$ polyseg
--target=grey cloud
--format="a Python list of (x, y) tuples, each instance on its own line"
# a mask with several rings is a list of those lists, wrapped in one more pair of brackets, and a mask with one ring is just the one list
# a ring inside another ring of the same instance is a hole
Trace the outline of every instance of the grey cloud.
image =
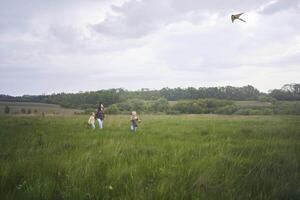
[(176, 14), (175, 10), (170, 6), (169, 1), (162, 1), (158, 0), (148, 1), (137, 1), (133, 0), (125, 3), (120, 7), (112, 6), (112, 10), (118, 14), (117, 16), (110, 16), (102, 22), (98, 24), (93, 25), (94, 30), (102, 34), (118, 37), (128, 38), (132, 38), (139, 37), (145, 35), (154, 30), (157, 29), (170, 20), (170, 18)]
[(57, 39), (64, 43), (73, 43), (80, 39), (81, 34), (80, 34), (79, 30), (75, 28), (70, 26), (52, 25), (49, 30), (48, 34), (49, 34), (51, 38), (52, 35), (54, 39)]
[[(50, 25), (42, 23), (49, 23), (56, 24), (60, 24), (67, 18), (73, 18), (71, 16), (81, 12), (80, 8), (81, 9), (86, 9), (90, 6), (109, 4), (110, 0), (70, 0), (23, 0), (1, 0), (0, 11), (0, 34), (5, 32), (16, 33), (20, 32), (22, 33), (32, 31), (36, 31), (36, 29), (39, 29), (45, 25)], [(76, 24), (76, 21), (73, 22)]]
[(46, 1), (32, 0), (28, 1), (8, 0), (3, 0), (2, 2), (1, 0), (0, 13), (0, 32), (8, 31), (11, 32), (25, 32), (29, 30), (30, 26), (30, 20), (32, 20), (38, 13), (42, 13), (50, 10), (54, 10), (55, 6), (57, 7), (58, 6), (54, 4), (58, 2), (56, 1)]
[[(198, 32), (192, 34), (172, 35), (167, 35), (161, 43), (164, 48), (159, 49), (157, 53), (160, 59), (164, 60), (171, 69), (183, 71), (200, 71), (215, 68), (230, 68), (237, 67), (240, 63), (235, 62), (235, 58), (248, 49), (243, 46), (245, 41), (248, 39), (240, 35), (240, 32), (234, 29), (228, 29), (226, 25), (217, 24), (220, 25), (209, 30)], [(240, 52), (237, 51), (238, 48)]]
[[(92, 26), (97, 33), (120, 38), (130, 38), (141, 37), (178, 20), (184, 20), (188, 19), (191, 12), (201, 13), (206, 12), (214, 12), (223, 13), (224, 15), (228, 15), (232, 12), (247, 11), (258, 7), (263, 3), (269, 2), (265, 0), (246, 0), (238, 2), (234, 0), (225, 1), (213, 0), (208, 1), (190, 0), (185, 1), (179, 0), (167, 0), (163, 1), (157, 0), (153, 0), (149, 1), (145, 0), (139, 1), (133, 0), (125, 3), (119, 7), (115, 6), (112, 6), (112, 10), (118, 15), (107, 17), (104, 21)], [(197, 19), (201, 21), (201, 18)]]
[(268, 5), (263, 8), (260, 12), (262, 14), (266, 14), (266, 15), (270, 14), (274, 14), (274, 13), (282, 11), (291, 9), (298, 10), (300, 9), (299, 7), (300, 1), (300, 0), (279, 0), (272, 2)]
[(214, 12), (216, 11), (219, 12), (226, 12), (233, 11), (237, 12), (239, 11), (243, 11), (245, 12), (256, 8), (262, 4), (268, 2), (268, 0), (242, 0), (244, 1), (228, 0), (224, 1), (214, 0), (207, 1), (201, 0), (188, 0), (184, 1), (180, 0), (172, 0), (172, 5), (178, 10), (187, 12), (193, 10), (204, 11), (202, 10)]
[(284, 56), (280, 58), (275, 59), (270, 62), (264, 64), (260, 63), (260, 66), (266, 66), (271, 67), (284, 68), (288, 66), (298, 66), (300, 70), (299, 62), (300, 64), (300, 52), (297, 52), (291, 55)]
[(157, 25), (155, 24), (136, 25), (134, 28), (127, 25), (127, 23), (125, 19), (121, 19), (118, 17), (113, 17), (109, 19), (108, 19), (104, 22), (100, 24), (90, 26), (94, 29), (94, 30), (102, 34), (109, 36), (113, 36), (123, 38), (136, 38), (142, 36), (146, 34), (157, 27)]
[[(85, 37), (79, 29), (74, 27), (68, 26), (64, 26), (56, 25), (50, 27), (48, 32), (46, 36), (44, 36), (44, 40), (48, 40), (52, 41), (52, 45), (48, 47), (50, 52), (52, 47), (54, 51), (58, 52), (58, 51), (66, 53), (67, 52), (72, 53), (87, 54), (92, 55), (90, 54), (107, 53), (117, 51), (123, 51), (127, 49), (136, 48), (140, 47), (145, 44), (142, 40), (136, 39), (131, 39), (119, 41), (114, 40), (101, 37), (97, 37), (96, 39), (92, 38)], [(88, 28), (91, 29), (90, 25)]]
[[(222, 69), (237, 68), (241, 66), (250, 66), (273, 67), (279, 68), (299, 63), (299, 60), (296, 59), (295, 52), (291, 52), (290, 47), (300, 45), (295, 41), (299, 34), (299, 26), (295, 25), (300, 23), (300, 13), (290, 13), (287, 11), (271, 16), (259, 16), (258, 22), (259, 26), (249, 27), (242, 24), (237, 26), (225, 23), (222, 19), (218, 18), (215, 26), (210, 27), (212, 28), (181, 34), (174, 34), (170, 33), (165, 36), (159, 44), (162, 48), (157, 48), (157, 56), (167, 64), (172, 70), (187, 71), (201, 71), (209, 69)], [(178, 29), (185, 29), (179, 25)]]

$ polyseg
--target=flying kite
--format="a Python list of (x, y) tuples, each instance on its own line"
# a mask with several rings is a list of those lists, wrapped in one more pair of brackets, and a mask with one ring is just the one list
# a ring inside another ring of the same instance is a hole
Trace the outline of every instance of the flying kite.
[(236, 19), (239, 19), (240, 21), (247, 22), (239, 17), (243, 14), (245, 13), (239, 13), (241, 14), (231, 15), (232, 24)]

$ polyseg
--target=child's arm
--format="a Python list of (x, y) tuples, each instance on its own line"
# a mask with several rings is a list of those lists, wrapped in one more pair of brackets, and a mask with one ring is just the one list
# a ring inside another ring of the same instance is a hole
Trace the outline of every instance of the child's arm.
[(92, 124), (91, 123), (93, 116), (91, 116), (88, 121), (88, 124)]

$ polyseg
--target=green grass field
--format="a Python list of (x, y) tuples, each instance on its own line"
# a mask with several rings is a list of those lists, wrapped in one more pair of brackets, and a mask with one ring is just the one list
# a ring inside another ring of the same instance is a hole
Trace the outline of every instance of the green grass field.
[(104, 130), (92, 130), (87, 127), (86, 122), (89, 116), (57, 117), (0, 117), (0, 195), (1, 199), (151, 199), (271, 199), (300, 199), (300, 116), (228, 116), (206, 115), (180, 115), (176, 116), (156, 115), (141, 116), (142, 121), (136, 134), (132, 134), (129, 130), (129, 116), (107, 116)]

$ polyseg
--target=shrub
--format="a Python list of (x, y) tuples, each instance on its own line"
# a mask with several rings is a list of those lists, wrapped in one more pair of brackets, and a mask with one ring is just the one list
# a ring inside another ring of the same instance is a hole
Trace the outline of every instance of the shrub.
[[(178, 111), (182, 113), (198, 114), (205, 113), (216, 113), (219, 108), (227, 106), (234, 106), (232, 101), (223, 100), (211, 99), (201, 99), (197, 100), (193, 100), (179, 101), (173, 106), (173, 109)], [(224, 111), (219, 111), (222, 112)]]
[(173, 110), (169, 110), (165, 113), (168, 115), (178, 115), (181, 113), (179, 111)]
[(250, 109), (249, 111), (249, 115), (262, 115), (263, 113), (263, 111), (262, 110)]
[(145, 106), (145, 101), (140, 99), (131, 99), (130, 101), (129, 99), (129, 103), (131, 110), (134, 110), (139, 112), (144, 111), (145, 111), (146, 105)]
[(274, 113), (276, 114), (293, 115), (300, 115), (300, 103), (298, 102), (281, 102), (276, 104), (275, 103), (274, 109)]
[(5, 114), (9, 114), (10, 112), (10, 108), (7, 106), (5, 106), (4, 112)]
[[(74, 111), (74, 115), (82, 115), (86, 113), (79, 111)], [(57, 114), (59, 114), (58, 112)]]
[(204, 108), (205, 108), (202, 104), (201, 106), (201, 102), (197, 102), (196, 100), (192, 101), (180, 101), (176, 104), (173, 106), (173, 110), (174, 110), (178, 111), (182, 113), (195, 114), (199, 114), (204, 113)]
[(21, 111), (22, 114), (25, 114), (26, 112), (25, 108), (22, 108)]
[(258, 101), (263, 102), (268, 102), (268, 96), (266, 95), (261, 95), (258, 97)]
[(84, 114), (86, 114), (90, 115), (91, 113), (96, 111), (95, 108), (88, 108), (84, 110)]
[(230, 115), (234, 113), (238, 110), (237, 106), (233, 105), (226, 105), (228, 106), (221, 107), (217, 109), (215, 113), (219, 114), (223, 114)]
[(246, 108), (248, 109), (241, 109), (237, 110), (234, 114), (241, 115), (271, 115), (273, 114), (273, 110), (269, 108), (263, 109), (252, 109)]
[(268, 108), (262, 110), (264, 116), (265, 115), (273, 115), (274, 113), (272, 109)]
[(157, 112), (167, 112), (165, 111), (169, 110), (169, 104), (168, 100), (164, 98), (161, 98), (153, 102), (149, 109), (152, 111)]
[(237, 110), (234, 114), (239, 115), (249, 115), (251, 110), (252, 109), (241, 109)]
[(275, 102), (276, 104), (276, 99), (270, 96), (264, 95), (260, 95), (258, 98), (259, 101), (262, 102), (269, 102), (274, 104)]
[(235, 102), (226, 100), (212, 99), (205, 99), (204, 101), (208, 109), (209, 108), (214, 108), (223, 107), (229, 105), (233, 105), (234, 103)]
[(121, 112), (126, 111), (130, 111), (135, 110), (139, 112), (147, 110), (147, 105), (146, 101), (139, 99), (130, 99), (125, 102), (122, 102), (115, 104), (117, 106), (118, 110), (123, 111)]
[(106, 109), (106, 112), (109, 114), (116, 114), (120, 113), (120, 111), (117, 105), (114, 104), (110, 106)]
[(31, 114), (31, 109), (28, 109), (27, 112), (27, 114)]
[(123, 102), (119, 103), (116, 104), (119, 110), (122, 111), (130, 111), (131, 110), (131, 106), (128, 101), (127, 102)]

